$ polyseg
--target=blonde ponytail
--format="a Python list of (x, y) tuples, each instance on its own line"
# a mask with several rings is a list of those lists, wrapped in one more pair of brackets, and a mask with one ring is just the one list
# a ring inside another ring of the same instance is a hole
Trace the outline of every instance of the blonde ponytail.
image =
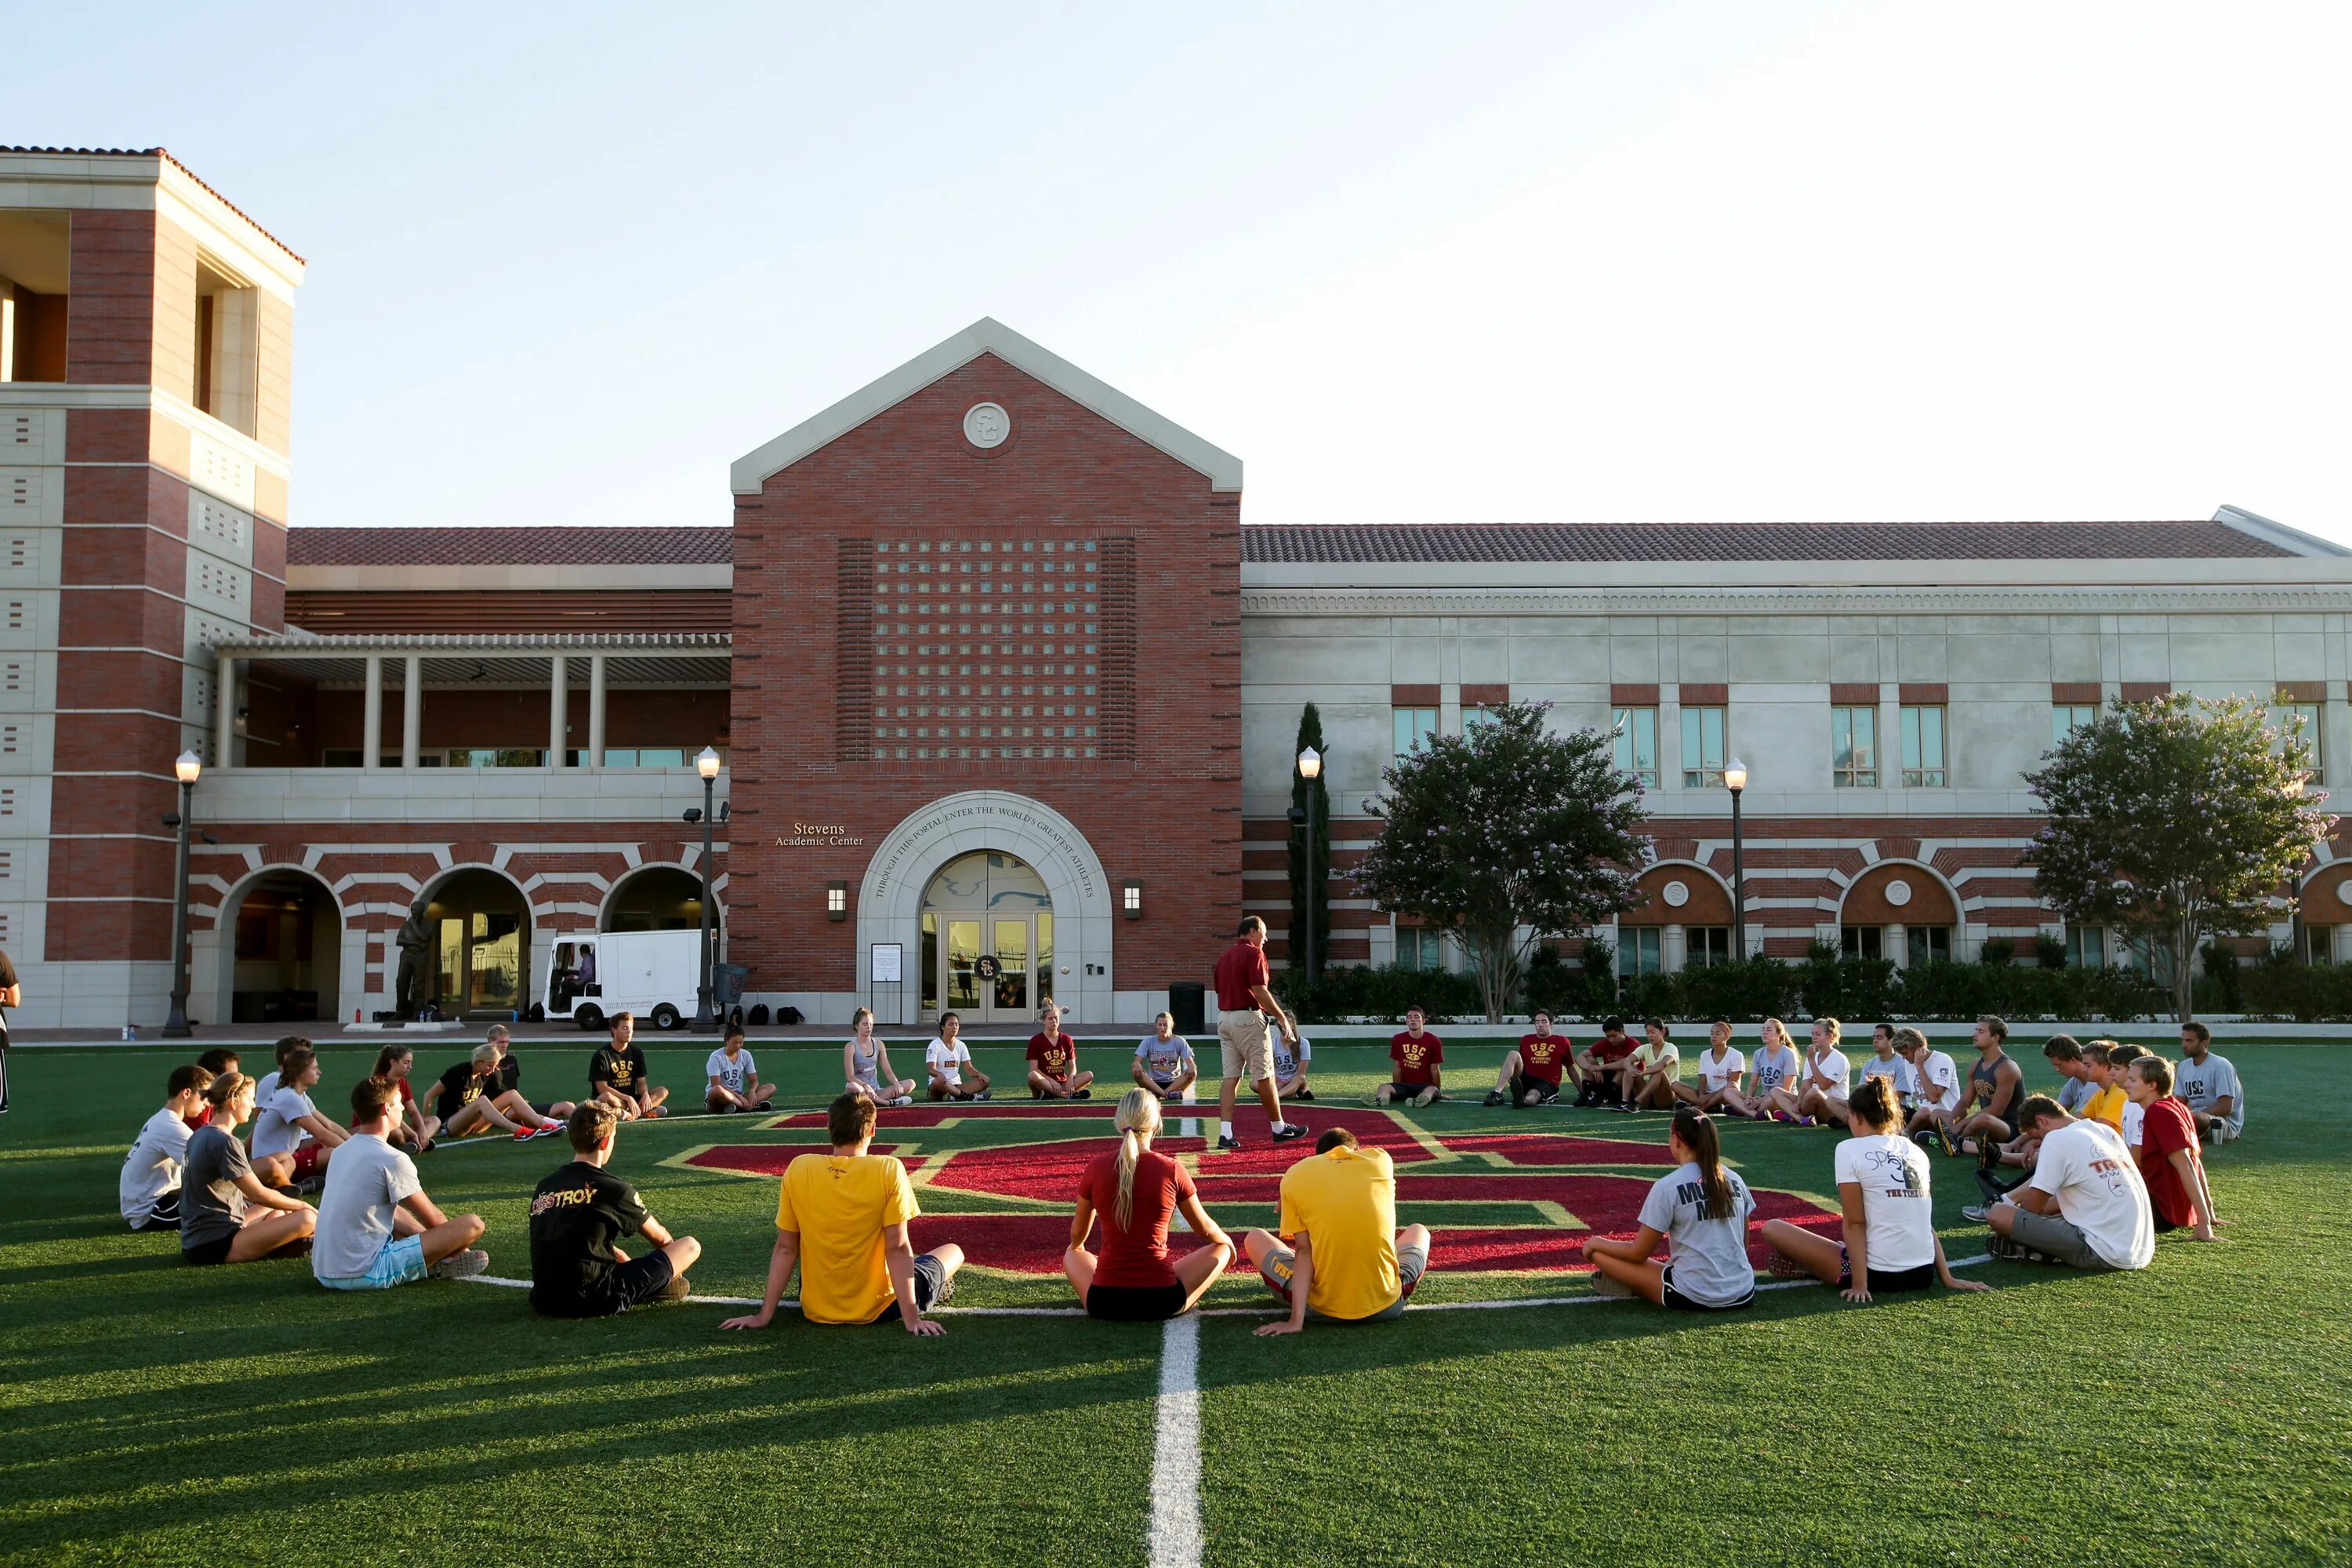
[(1159, 1098), (1139, 1086), (1128, 1089), (1118, 1105), (1115, 1121), (1120, 1131), (1117, 1193), (1113, 1211), (1118, 1228), (1123, 1231), (1130, 1225), (1133, 1211), (1132, 1192), (1137, 1166), (1145, 1145), (1145, 1138), (1159, 1131), (1162, 1121)]

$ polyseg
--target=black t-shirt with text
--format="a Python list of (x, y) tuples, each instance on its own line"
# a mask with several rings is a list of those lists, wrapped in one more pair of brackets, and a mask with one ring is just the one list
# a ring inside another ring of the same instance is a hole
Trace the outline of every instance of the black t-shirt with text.
[(469, 1060), (456, 1064), (440, 1076), (436, 1090), (436, 1114), (445, 1123), (464, 1106), (486, 1093), (498, 1094), (496, 1071), (477, 1076)]
[(518, 1056), (509, 1050), (501, 1059), (497, 1074), (499, 1082), (496, 1092), (502, 1093), (516, 1089), (519, 1086), (520, 1072), (520, 1063)]
[(601, 1316), (614, 1309), (611, 1278), (621, 1262), (613, 1250), (615, 1240), (638, 1233), (649, 1216), (633, 1186), (596, 1166), (575, 1161), (558, 1169), (536, 1187), (529, 1217), (532, 1280), (530, 1301), (536, 1311), (554, 1316)]
[(616, 1048), (609, 1044), (598, 1049), (592, 1059), (589, 1079), (592, 1087), (608, 1084), (624, 1092), (634, 1096), (638, 1093), (646, 1072), (644, 1052), (633, 1041), (626, 1048)]

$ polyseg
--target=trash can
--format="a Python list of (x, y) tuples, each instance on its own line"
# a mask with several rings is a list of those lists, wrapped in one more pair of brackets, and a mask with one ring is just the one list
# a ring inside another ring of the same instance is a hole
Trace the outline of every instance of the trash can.
[(1169, 987), (1169, 1006), (1176, 1033), (1186, 1036), (1197, 1036), (1206, 1033), (1205, 986), (1198, 982), (1174, 982)]
[(713, 964), (713, 999), (716, 1005), (722, 1008), (731, 1007), (740, 1001), (748, 976), (748, 966), (725, 963)]

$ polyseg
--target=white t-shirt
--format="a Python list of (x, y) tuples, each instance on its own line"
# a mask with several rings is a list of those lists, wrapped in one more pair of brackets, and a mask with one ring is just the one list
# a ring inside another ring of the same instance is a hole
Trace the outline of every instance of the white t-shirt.
[(1868, 1268), (1874, 1271), (1896, 1272), (1934, 1263), (1936, 1241), (1930, 1184), (1930, 1163), (1924, 1151), (1910, 1139), (1894, 1133), (1849, 1138), (1837, 1146), (1834, 1155), (1835, 1182), (1841, 1185), (1850, 1182), (1860, 1186), (1864, 1205)]
[(960, 1087), (961, 1068), (971, 1063), (970, 1051), (961, 1038), (951, 1046), (938, 1037), (927, 1047), (926, 1057), (927, 1068), (937, 1072), (950, 1088)]
[(2094, 1252), (2113, 1268), (2130, 1270), (2145, 1267), (2154, 1256), (2155, 1237), (2150, 1202), (2135, 1162), (2118, 1133), (2103, 1122), (2078, 1120), (2044, 1136), (2030, 1187), (2055, 1196), (2060, 1216), (2081, 1231)]
[(248, 1143), (249, 1155), (256, 1159), (289, 1152), (312, 1138), (310, 1132), (295, 1123), (298, 1117), (316, 1114), (315, 1106), (299, 1089), (280, 1087), (257, 1115)]
[(1740, 1174), (1726, 1166), (1722, 1172), (1731, 1189), (1733, 1212), (1729, 1218), (1717, 1219), (1707, 1215), (1700, 1171), (1692, 1162), (1654, 1183), (1637, 1216), (1640, 1224), (1665, 1234), (1669, 1239), (1669, 1265), (1675, 1291), (1706, 1306), (1727, 1306), (1753, 1294), (1754, 1274), (1747, 1251), (1747, 1220), (1756, 1205)]
[(129, 1224), (140, 1225), (152, 1216), (158, 1199), (177, 1189), (192, 1131), (176, 1112), (166, 1107), (156, 1111), (143, 1126), (126, 1158), (120, 1179), (119, 1198), (121, 1217)]
[(758, 1079), (753, 1055), (747, 1049), (740, 1049), (731, 1059), (723, 1047), (711, 1053), (706, 1063), (706, 1079), (716, 1079), (719, 1086), (739, 1096), (758, 1084)]
[(2209, 1052), (2202, 1065), (2184, 1058), (2177, 1064), (2175, 1094), (2193, 1110), (2205, 1113), (2221, 1097), (2230, 1097), (2233, 1104), (2227, 1120), (2232, 1134), (2242, 1133), (2246, 1100), (2233, 1066), (2229, 1060)]
[(255, 1090), (255, 1103), (257, 1108), (268, 1106), (279, 1086), (281, 1079), (281, 1072), (274, 1069), (257, 1079)]
[(2121, 1119), (2121, 1133), (2127, 1147), (2137, 1149), (2141, 1146), (2145, 1107), (2127, 1100), (2123, 1110)]
[(1798, 1071), (1797, 1056), (1791, 1048), (1784, 1045), (1774, 1048), (1760, 1048), (1754, 1057), (1755, 1089), (1759, 1094), (1785, 1086), (1794, 1087), (1791, 1082)]
[(348, 1279), (365, 1276), (393, 1233), (394, 1210), (402, 1201), (423, 1191), (414, 1163), (406, 1153), (390, 1147), (381, 1136), (357, 1132), (338, 1148), (327, 1171), (319, 1202), (311, 1258), (314, 1277), (322, 1279)]
[(1746, 1058), (1738, 1049), (1727, 1047), (1719, 1059), (1712, 1047), (1700, 1053), (1696, 1059), (1703, 1089), (1709, 1094), (1719, 1091), (1728, 1083), (1740, 1076), (1746, 1069)]
[(1822, 1092), (1843, 1098), (1847, 1094), (1851, 1073), (1851, 1064), (1842, 1050), (1833, 1047), (1824, 1056), (1808, 1055), (1804, 1082), (1807, 1087), (1812, 1087), (1817, 1078), (1827, 1080)]
[(1271, 1037), (1276, 1080), (1286, 1080), (1297, 1076), (1302, 1065), (1311, 1061), (1311, 1046), (1307, 1037), (1300, 1035), (1295, 1054), (1278, 1031)]
[(1163, 1084), (1171, 1083), (1195, 1061), (1188, 1041), (1181, 1036), (1172, 1036), (1164, 1043), (1154, 1035), (1141, 1039), (1135, 1052), (1137, 1059), (1143, 1064), (1148, 1074)]
[(1931, 1049), (1926, 1053), (1915, 1074), (1926, 1086), (1915, 1090), (1922, 1103), (1941, 1110), (1958, 1109), (1960, 1075), (1954, 1060), (1948, 1053)]

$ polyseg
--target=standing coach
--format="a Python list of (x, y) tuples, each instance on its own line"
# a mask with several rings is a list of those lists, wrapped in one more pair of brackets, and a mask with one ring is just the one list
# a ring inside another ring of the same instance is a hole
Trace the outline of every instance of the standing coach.
[(1241, 921), (1236, 940), (1214, 966), (1223, 1070), (1219, 1150), (1239, 1149), (1233, 1122), (1237, 1089), (1244, 1080), (1253, 1084), (1267, 1113), (1274, 1142), (1304, 1137), (1306, 1127), (1284, 1122), (1274, 1068), (1268, 1017), (1276, 1022), (1286, 1041), (1297, 1047), (1297, 1026), (1270, 992), (1270, 972), (1263, 951), (1267, 931), (1262, 919), (1251, 915)]

